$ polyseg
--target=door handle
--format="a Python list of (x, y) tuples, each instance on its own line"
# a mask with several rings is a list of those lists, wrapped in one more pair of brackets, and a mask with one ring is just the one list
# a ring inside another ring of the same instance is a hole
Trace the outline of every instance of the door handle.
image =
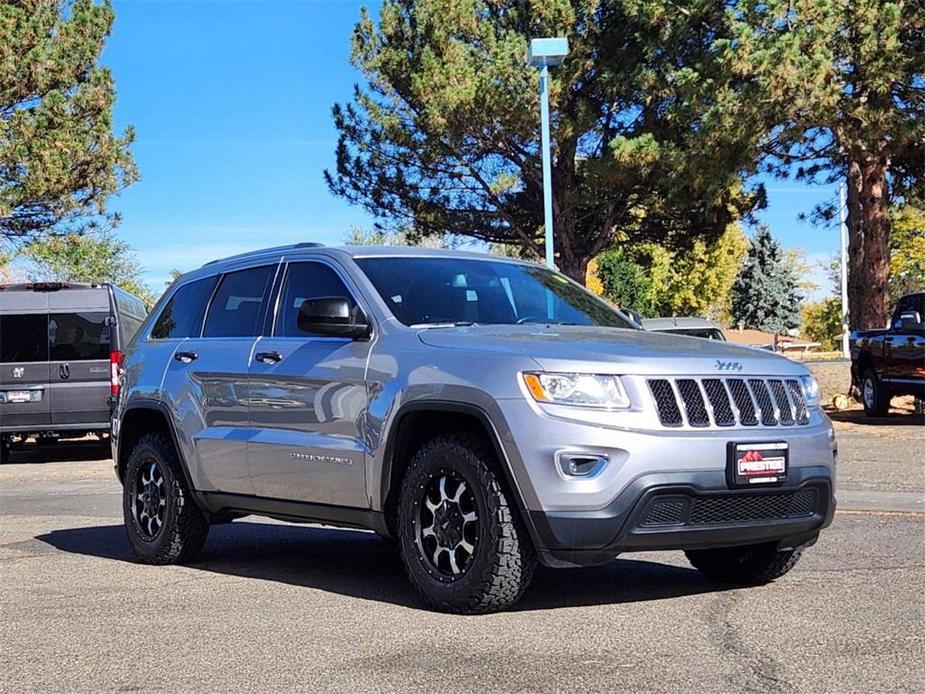
[(255, 354), (255, 360), (265, 364), (269, 364), (270, 365), (279, 363), (283, 358), (279, 352), (275, 351), (270, 351), (268, 352), (260, 352)]
[(69, 379), (70, 375), (70, 369), (69, 364), (65, 363), (61, 363), (59, 367), (59, 375), (60, 379), (65, 380)]
[(198, 354), (194, 352), (178, 352), (174, 355), (174, 359), (185, 364), (189, 364), (198, 359)]

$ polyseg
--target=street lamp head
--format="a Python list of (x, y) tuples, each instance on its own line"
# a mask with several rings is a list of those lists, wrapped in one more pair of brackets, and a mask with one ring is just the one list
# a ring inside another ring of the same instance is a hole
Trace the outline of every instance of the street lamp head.
[(530, 42), (527, 59), (528, 64), (536, 67), (560, 65), (569, 51), (568, 41), (567, 38), (561, 37), (559, 38), (546, 38), (532, 39)]

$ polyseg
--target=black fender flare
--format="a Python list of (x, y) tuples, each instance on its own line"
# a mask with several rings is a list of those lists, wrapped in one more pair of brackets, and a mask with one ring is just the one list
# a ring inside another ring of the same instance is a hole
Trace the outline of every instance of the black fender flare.
[(115, 461), (118, 468), (123, 456), (121, 430), (126, 416), (134, 411), (143, 410), (156, 411), (162, 415), (167, 424), (167, 429), (179, 461), (182, 473), (187, 486), (200, 508), (205, 508), (199, 494), (194, 487), (187, 463), (182, 453), (173, 418), (167, 405), (161, 401), (152, 399), (138, 399), (132, 401), (126, 408), (119, 413), (120, 429), (116, 442), (118, 459)]
[(422, 399), (408, 402), (400, 406), (393, 417), (387, 435), (383, 458), (383, 467), (380, 478), (379, 503), (381, 509), (385, 510), (387, 500), (392, 490), (391, 481), (396, 441), (401, 423), (405, 416), (414, 412), (426, 411), (462, 414), (472, 416), (478, 420), (486, 432), (499, 462), (508, 487), (512, 492), (517, 508), (537, 551), (545, 550), (545, 545), (528, 508), (521, 488), (514, 475), (512, 466), (507, 452), (501, 444), (501, 438), (497, 427), (487, 412), (477, 405), (455, 401), (434, 399)]

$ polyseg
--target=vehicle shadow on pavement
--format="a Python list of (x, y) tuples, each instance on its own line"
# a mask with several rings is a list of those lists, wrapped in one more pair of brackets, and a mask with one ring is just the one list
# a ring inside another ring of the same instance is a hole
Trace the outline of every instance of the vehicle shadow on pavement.
[(863, 410), (858, 409), (852, 410), (827, 410), (826, 413), (832, 421), (859, 425), (880, 426), (925, 426), (925, 416), (918, 414), (911, 410), (898, 410), (894, 408), (889, 416), (879, 417), (869, 417), (865, 415)]
[[(226, 575), (274, 581), (418, 609), (425, 609), (404, 574), (397, 546), (368, 532), (235, 521), (229, 525), (213, 526), (204, 550), (189, 568)], [(725, 586), (709, 581), (692, 569), (642, 560), (620, 558), (604, 566), (576, 569), (554, 570), (540, 567), (531, 587), (513, 610), (522, 611), (653, 601), (724, 590)], [(121, 524), (57, 530), (35, 538), (61, 551), (133, 563), (135, 559)]]
[(111, 454), (109, 441), (102, 442), (94, 440), (86, 441), (64, 441), (50, 445), (40, 445), (32, 443), (28, 443), (11, 451), (9, 461), (4, 465), (29, 464), (45, 464), (94, 461), (108, 458)]

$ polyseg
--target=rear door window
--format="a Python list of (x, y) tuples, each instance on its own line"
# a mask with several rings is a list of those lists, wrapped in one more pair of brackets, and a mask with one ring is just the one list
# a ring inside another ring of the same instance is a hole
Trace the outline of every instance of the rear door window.
[(276, 266), (265, 266), (231, 273), (224, 276), (212, 301), (206, 321), (203, 337), (209, 338), (224, 337), (245, 337), (256, 336), (258, 331), (258, 322), (262, 314)]
[(47, 314), (26, 314), (22, 315), (0, 315), (0, 362), (5, 363), (36, 362), (44, 362), (48, 361), (49, 339), (49, 326)]
[(200, 332), (207, 303), (215, 286), (218, 277), (213, 276), (184, 285), (177, 290), (164, 307), (151, 332), (151, 338), (156, 339), (179, 339), (189, 337), (198, 337)]
[(48, 327), (48, 338), (51, 361), (71, 361), (106, 360), (110, 359), (111, 343), (111, 329), (108, 312), (84, 312), (82, 313), (54, 313), (49, 316)]

